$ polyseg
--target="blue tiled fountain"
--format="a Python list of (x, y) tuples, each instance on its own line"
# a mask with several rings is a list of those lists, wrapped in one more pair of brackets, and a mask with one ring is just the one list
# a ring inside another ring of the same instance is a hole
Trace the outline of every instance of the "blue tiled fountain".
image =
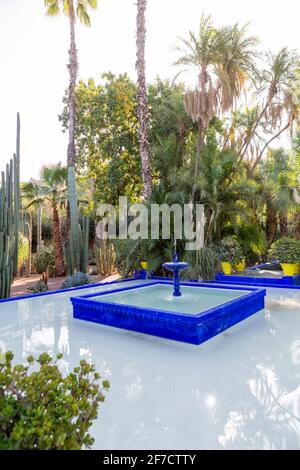
[(263, 309), (266, 290), (261, 288), (221, 285), (197, 282), (180, 282), (179, 272), (188, 267), (188, 263), (178, 261), (176, 246), (172, 262), (162, 265), (174, 273), (173, 281), (161, 279), (142, 280), (137, 284), (135, 279), (135, 285), (123, 287), (122, 283), (116, 284), (116, 288), (106, 292), (71, 297), (74, 318), (146, 334), (198, 345)]

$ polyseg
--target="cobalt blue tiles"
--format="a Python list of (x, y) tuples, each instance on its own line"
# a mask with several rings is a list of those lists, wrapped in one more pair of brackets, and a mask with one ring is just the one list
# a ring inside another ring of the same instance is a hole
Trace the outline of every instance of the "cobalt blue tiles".
[[(210, 289), (213, 297), (221, 288), (232, 292), (239, 291), (244, 291), (240, 296), (198, 313), (193, 311), (193, 314), (176, 312), (167, 309), (149, 308), (134, 305), (134, 297), (140, 289), (150, 285), (141, 280), (141, 284), (137, 286), (120, 288), (101, 293), (72, 297), (71, 301), (73, 305), (73, 315), (75, 319), (97, 323), (123, 329), (156, 336), (182, 342), (198, 345), (206, 341), (263, 309), (266, 290), (251, 287), (247, 288), (227, 286), (219, 286), (212, 284), (183, 282), (181, 286), (193, 286), (199, 294), (199, 300), (204, 290)], [(111, 294), (125, 292), (132, 291), (133, 298), (130, 304), (113, 302), (107, 300)], [(172, 292), (172, 282), (168, 281), (151, 282), (151, 286), (160, 285), (169, 285)]]

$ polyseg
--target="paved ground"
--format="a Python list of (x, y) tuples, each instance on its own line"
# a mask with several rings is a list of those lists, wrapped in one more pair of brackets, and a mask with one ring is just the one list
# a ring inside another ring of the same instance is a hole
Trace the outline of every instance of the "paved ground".
[[(41, 278), (41, 275), (33, 275), (30, 277), (23, 277), (15, 279), (11, 291), (11, 298), (16, 296), (29, 294), (27, 289)], [(61, 288), (61, 284), (65, 279), (65, 277), (57, 277), (55, 278), (49, 278), (48, 283), (49, 291), (57, 290)], [(120, 277), (117, 273), (106, 277), (99, 275), (91, 276), (93, 284), (103, 281), (109, 281), (117, 279)]]

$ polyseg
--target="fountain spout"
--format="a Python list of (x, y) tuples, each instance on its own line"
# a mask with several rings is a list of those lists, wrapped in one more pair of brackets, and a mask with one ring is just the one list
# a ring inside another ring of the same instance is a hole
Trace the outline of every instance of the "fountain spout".
[(177, 244), (175, 239), (174, 243), (174, 247), (173, 262), (168, 262), (163, 264), (162, 266), (170, 271), (174, 273), (173, 278), (173, 295), (174, 297), (178, 297), (182, 296), (181, 290), (180, 287), (180, 271), (184, 270), (185, 269), (189, 266), (189, 263), (179, 261), (176, 246)]

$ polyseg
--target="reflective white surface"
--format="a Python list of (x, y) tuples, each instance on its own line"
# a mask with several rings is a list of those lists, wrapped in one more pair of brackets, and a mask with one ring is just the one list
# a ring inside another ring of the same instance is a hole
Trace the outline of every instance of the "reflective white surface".
[[(72, 307), (68, 299), (75, 293), (65, 293), (14, 302), (0, 304), (0, 348), (14, 351), (16, 361), (20, 362), (29, 354), (37, 355), (45, 350), (51, 354), (62, 352), (64, 356), (61, 366), (67, 373), (82, 357), (91, 360), (104, 377), (111, 381), (111, 389), (91, 431), (95, 438), (95, 448), (103, 449), (300, 449), (300, 291), (269, 289), (266, 309), (200, 346), (192, 346), (72, 319)], [(79, 295), (113, 288), (106, 286), (79, 291)]]

